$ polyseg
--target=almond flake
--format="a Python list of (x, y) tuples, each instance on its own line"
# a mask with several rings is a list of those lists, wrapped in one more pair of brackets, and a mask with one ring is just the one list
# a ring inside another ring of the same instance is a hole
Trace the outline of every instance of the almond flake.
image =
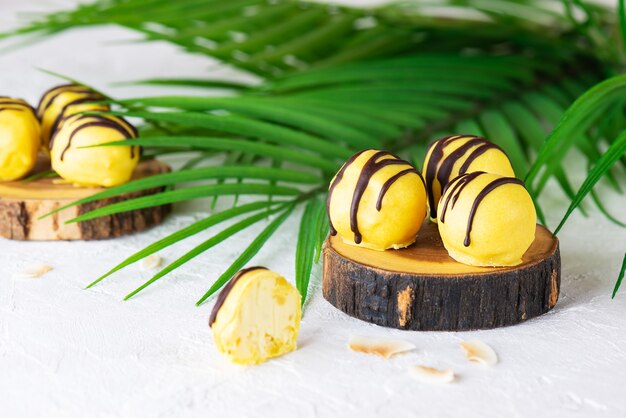
[(467, 359), (471, 362), (486, 365), (492, 366), (496, 364), (498, 360), (497, 356), (494, 350), (489, 346), (483, 342), (479, 340), (468, 340), (460, 343), (461, 348), (463, 349), (466, 355)]
[(144, 270), (149, 270), (158, 268), (162, 263), (162, 259), (160, 256), (156, 254), (152, 254), (144, 258), (141, 263), (141, 269)]
[(352, 351), (363, 353), (379, 355), (387, 359), (396, 354), (413, 350), (416, 348), (413, 344), (402, 340), (398, 340), (374, 337), (354, 336), (349, 339), (348, 346)]
[(425, 382), (434, 383), (449, 383), (455, 380), (455, 376), (454, 372), (451, 368), (443, 370), (420, 365), (417, 365), (410, 368), (410, 372), (411, 376), (417, 379)]
[(17, 272), (17, 276), (23, 278), (37, 278), (41, 277), (48, 272), (52, 270), (52, 267), (48, 265), (37, 265), (26, 268), (18, 273)]

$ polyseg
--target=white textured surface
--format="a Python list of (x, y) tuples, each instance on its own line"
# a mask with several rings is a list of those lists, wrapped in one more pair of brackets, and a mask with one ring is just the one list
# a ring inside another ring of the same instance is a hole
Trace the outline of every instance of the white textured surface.
[[(193, 303), (252, 237), (247, 232), (175, 272), (130, 302), (120, 302), (122, 296), (150, 277), (151, 272), (132, 265), (91, 290), (81, 290), (85, 284), (132, 252), (203, 215), (206, 202), (181, 208), (163, 225), (143, 234), (105, 242), (22, 243), (0, 240), (0, 417), (89, 417), (324, 416), (563, 417), (626, 417), (626, 290), (611, 301), (609, 296), (626, 246), (626, 233), (606, 221), (593, 208), (591, 220), (575, 216), (562, 233), (563, 282), (561, 298), (554, 312), (514, 327), (489, 331), (456, 333), (422, 333), (387, 330), (349, 318), (323, 301), (317, 284), (303, 320), (299, 351), (257, 367), (243, 368), (225, 363), (215, 351), (206, 322), (212, 303), (196, 308)], [(105, 89), (111, 81), (169, 75), (202, 76), (210, 65), (204, 58), (186, 56), (167, 45), (151, 44), (107, 46), (105, 41), (137, 38), (121, 29), (105, 28), (65, 34), (53, 40), (0, 56), (0, 92), (36, 101), (42, 91), (58, 81), (33, 69), (39, 66), (71, 75)], [(293, 218), (253, 261), (293, 278), (293, 260), (297, 221)], [(416, 344), (417, 350), (388, 360), (349, 351), (346, 346), (350, 334), (401, 338)], [(468, 338), (482, 339), (495, 349), (501, 362), (491, 368), (469, 364), (457, 343)], [(432, 385), (411, 379), (408, 369), (415, 364), (454, 369), (459, 380), (449, 385)], [(563, 211), (564, 197), (550, 188), (546, 202), (553, 225)], [(13, 11), (24, 7), (11, 0), (0, 0), (0, 25), (12, 24)], [(17, 274), (29, 266), (49, 263), (54, 269), (40, 278), (21, 278)], [(607, 194), (607, 205), (624, 219), (625, 197)], [(115, 96), (147, 94), (148, 88), (107, 88)], [(189, 241), (162, 253), (165, 263), (192, 246)], [(314, 282), (319, 283), (320, 269), (314, 269)]]

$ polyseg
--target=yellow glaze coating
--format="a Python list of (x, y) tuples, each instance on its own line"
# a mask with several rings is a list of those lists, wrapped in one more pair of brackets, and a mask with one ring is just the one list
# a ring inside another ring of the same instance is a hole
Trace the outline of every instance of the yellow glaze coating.
[[(408, 162), (403, 161), (388, 153), (377, 159), (378, 162), (391, 159), (396, 160), (401, 164), (387, 165), (374, 172), (367, 183), (359, 203), (356, 219), (359, 231), (362, 237), (361, 243), (357, 243), (357, 238), (351, 227), (351, 209), (358, 181), (366, 164), (370, 164), (372, 159), (382, 151), (366, 150), (349, 160), (331, 182), (327, 205), (332, 226), (347, 244), (356, 245), (376, 250), (397, 249), (406, 247), (414, 242), (426, 215), (426, 189), (419, 173)], [(377, 203), (384, 184), (395, 176), (402, 172), (410, 169), (414, 170), (397, 178), (386, 191), (381, 202), (380, 210), (377, 209)]]
[(51, 140), (51, 157), (52, 167), (63, 179), (81, 186), (97, 186), (110, 187), (125, 183), (131, 178), (134, 169), (139, 161), (140, 153), (139, 146), (113, 146), (86, 148), (80, 148), (137, 137), (134, 128), (122, 118), (111, 116), (92, 116), (76, 115), (65, 119)]
[(253, 269), (233, 278), (237, 282), (229, 289), (224, 289), (227, 293), (215, 316), (215, 320), (211, 325), (213, 338), (218, 351), (235, 363), (243, 365), (259, 364), (270, 359), (290, 352), (296, 349), (301, 316), (301, 300), (298, 291), (280, 275), (265, 269)]
[[(429, 199), (429, 209), (431, 220), (437, 223), (437, 207), (442, 191), (447, 183), (451, 181), (461, 174), (482, 171), (508, 177), (515, 177), (514, 172), (507, 155), (499, 147), (483, 138), (471, 135), (455, 135), (441, 139), (430, 145), (424, 162), (423, 173), (427, 187), (432, 195)], [(432, 203), (434, 208), (430, 207)]]
[[(470, 245), (464, 246), (471, 209), (480, 193), (492, 182), (504, 177), (492, 174), (481, 173), (462, 187), (455, 187), (456, 183), (462, 180), (465, 175), (452, 181), (439, 202), (438, 213), (438, 227), (444, 245), (450, 256), (459, 262), (474, 266), (513, 266), (522, 263), (522, 257), (534, 241), (536, 228), (536, 213), (532, 199), (523, 185), (507, 183), (493, 189), (478, 203), (474, 218), (471, 224)], [(445, 212), (444, 222), (441, 220)]]
[(44, 93), (37, 109), (37, 114), (41, 121), (43, 146), (47, 149), (51, 137), (63, 119), (80, 112), (93, 111), (105, 111), (109, 110), (109, 106), (105, 104), (98, 104), (93, 102), (104, 100), (103, 96), (86, 87), (72, 84), (55, 87)]
[(32, 109), (24, 100), (1, 97), (0, 102), (0, 181), (17, 180), (27, 175), (33, 168), (37, 160), (38, 151), (41, 145), (39, 122)]

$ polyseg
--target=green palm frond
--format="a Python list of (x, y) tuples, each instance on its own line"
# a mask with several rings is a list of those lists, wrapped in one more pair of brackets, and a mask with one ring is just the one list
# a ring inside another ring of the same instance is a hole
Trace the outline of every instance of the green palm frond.
[(91, 287), (117, 271), (161, 250), (199, 233), (209, 228), (238, 216), (251, 212), (270, 209), (271, 203), (263, 201), (259, 201), (225, 210), (205, 218), (171, 234), (161, 239), (130, 256), (90, 284), (86, 287)]
[[(296, 251), (296, 283), (305, 303), (313, 264), (318, 261), (328, 227), (324, 206), (325, 186), (346, 157), (363, 148), (386, 148), (422, 165), (427, 143), (442, 135), (457, 132), (487, 136), (507, 151), (518, 176), (525, 179), (536, 200), (539, 219), (545, 219), (538, 199), (549, 181), (554, 180), (571, 203), (557, 231), (576, 207), (588, 214), (581, 202), (589, 193), (598, 209), (618, 225), (624, 222), (609, 214), (592, 187), (603, 178), (620, 194), (626, 165), (624, 150), (626, 89), (624, 76), (606, 77), (624, 72), (624, 1), (620, 1), (619, 14), (590, 2), (563, 0), (459, 0), (403, 1), (368, 10), (296, 1), (218, 0), (104, 0), (46, 16), (8, 35), (39, 36), (77, 27), (114, 23), (142, 33), (146, 40), (167, 41), (193, 53), (202, 54), (255, 75), (255, 84), (219, 79), (152, 79), (137, 82), (165, 88), (170, 86), (228, 90), (228, 96), (168, 96), (110, 99), (116, 107), (114, 114), (141, 118), (145, 123), (136, 142), (150, 155), (191, 151), (196, 153), (180, 170), (119, 186), (74, 203), (79, 204), (144, 189), (168, 187), (166, 191), (153, 197), (134, 198), (85, 213), (72, 222), (139, 208), (207, 197), (234, 196), (235, 204), (176, 232), (135, 253), (90, 285), (149, 255), (227, 221), (246, 216), (195, 246), (126, 297), (130, 298), (190, 260), (245, 229), (276, 216), (212, 285), (198, 303), (204, 302), (255, 255), (299, 205), (303, 205)], [(579, 188), (570, 179), (571, 169), (563, 164), (563, 157), (573, 151), (585, 158), (588, 177)], [(224, 157), (219, 167), (201, 167), (208, 157)], [(256, 201), (239, 205), (239, 195), (257, 196)]]
[(612, 293), (612, 298), (615, 298), (615, 296), (621, 285), (626, 272), (626, 253), (625, 253), (621, 268), (614, 289)]
[[(505, 43), (515, 47), (568, 52), (580, 50), (579, 40), (609, 49), (619, 35), (614, 16), (603, 8), (582, 2), (522, 0), (467, 0), (403, 1), (372, 9), (362, 9), (291, 0), (266, 1), (254, 0), (235, 0), (227, 2), (216, 0), (189, 0), (174, 2), (163, 0), (111, 0), (82, 5), (71, 11), (53, 13), (5, 35), (47, 35), (78, 27), (114, 23), (143, 34), (146, 40), (171, 42), (190, 52), (212, 56), (223, 62), (266, 78), (273, 78), (310, 68), (334, 66), (353, 61), (416, 51), (457, 51), (467, 48), (484, 48)], [(584, 23), (594, 21), (595, 34), (590, 34)], [(582, 16), (574, 19), (575, 12)]]
[(238, 271), (243, 268), (248, 261), (253, 257), (291, 214), (295, 206), (295, 202), (287, 206), (280, 215), (267, 226), (237, 258), (213, 284), (202, 297), (195, 304), (200, 305), (216, 292)]
[(301, 304), (305, 303), (308, 292), (309, 281), (313, 264), (315, 260), (319, 258), (320, 251), (322, 243), (329, 231), (328, 225), (325, 228), (326, 210), (325, 205), (319, 197), (313, 197), (305, 206), (301, 219), (296, 249), (296, 259), (298, 262), (296, 265), (296, 286), (302, 297)]

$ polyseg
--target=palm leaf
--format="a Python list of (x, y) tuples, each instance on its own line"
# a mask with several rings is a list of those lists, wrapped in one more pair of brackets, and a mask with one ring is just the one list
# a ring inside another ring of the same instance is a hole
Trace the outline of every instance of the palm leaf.
[[(611, 78), (600, 83), (585, 93), (566, 111), (558, 125), (553, 132), (547, 139), (541, 151), (537, 156), (533, 165), (526, 176), (526, 183), (532, 186), (538, 178), (541, 185), (553, 173), (556, 168), (554, 164), (547, 164), (548, 161), (561, 161), (565, 154), (580, 137), (580, 133), (587, 131), (603, 111), (616, 103), (626, 91), (626, 75)], [(543, 169), (540, 178), (538, 172)]]
[(320, 218), (325, 218), (326, 214), (326, 210), (324, 205), (319, 198), (315, 197), (308, 201), (302, 214), (296, 248), (296, 286), (302, 298), (300, 302), (304, 305), (308, 293), (309, 281), (314, 260), (316, 257), (316, 250), (319, 254), (318, 246), (320, 233), (318, 223)]
[[(206, 251), (231, 237), (237, 233), (268, 217), (284, 208), (284, 204), (278, 208), (272, 209), (256, 214), (245, 219), (230, 226), (194, 248), (168, 265), (146, 282), (130, 293), (125, 296), (124, 300), (128, 300), (164, 276)], [(245, 264), (247, 260), (242, 263)]]
[(274, 233), (278, 228), (290, 215), (295, 205), (291, 205), (262, 231), (218, 279), (213, 284), (205, 294), (200, 298), (196, 304), (199, 306), (218, 290), (239, 270), (260, 250), (265, 243)]
[(176, 123), (185, 126), (198, 127), (231, 134), (259, 138), (272, 138), (274, 142), (284, 145), (300, 147), (307, 150), (319, 153), (327, 157), (338, 158), (347, 158), (351, 155), (348, 149), (318, 137), (280, 126), (248, 118), (237, 116), (219, 116), (196, 112), (152, 112), (130, 111), (128, 112), (109, 112), (115, 115), (127, 117), (137, 117), (152, 121)]
[[(618, 0), (618, 8), (617, 12), (619, 16), (619, 22), (620, 30), (622, 34), (622, 47), (626, 52), (626, 2), (623, 0)], [(622, 273), (623, 275), (623, 268)]]
[(291, 187), (281, 186), (270, 186), (263, 184), (221, 184), (189, 187), (167, 191), (158, 194), (139, 197), (126, 200), (95, 209), (80, 215), (68, 221), (68, 223), (72, 223), (81, 222), (103, 216), (126, 212), (149, 207), (160, 206), (173, 203), (214, 196), (242, 194), (253, 195), (271, 195), (294, 196), (301, 194), (299, 190)]
[(616, 282), (614, 289), (612, 293), (612, 299), (615, 298), (616, 294), (620, 287), (624, 277), (626, 270), (626, 254), (625, 254), (617, 281)]
[[(537, 1), (519, 0), (477, 0), (438, 1), (433, 3), (444, 10), (445, 19), (420, 6), (426, 2), (407, 1), (368, 10), (324, 5), (310, 2), (241, 0), (227, 2), (188, 0), (172, 3), (166, 0), (145, 1), (141, 0), (118, 0), (82, 5), (71, 11), (54, 13), (4, 36), (57, 33), (74, 27), (116, 23), (144, 34), (147, 40), (170, 42), (190, 52), (213, 56), (222, 61), (266, 78), (271, 78), (307, 67), (327, 67), (369, 58), (427, 49), (432, 45), (437, 45), (437, 50), (459, 50), (466, 47), (483, 47), (507, 42), (526, 47), (551, 47), (556, 50), (565, 45), (571, 50), (576, 48), (575, 36), (586, 35), (592, 43), (596, 39), (581, 32), (578, 24), (569, 19), (567, 13), (559, 13)], [(596, 13), (598, 26), (613, 22), (606, 9), (589, 7), (578, 10), (584, 14)], [(484, 20), (477, 20), (445, 12), (446, 8), (457, 11), (461, 9), (482, 13)], [(454, 37), (455, 30), (463, 30), (462, 43)], [(373, 19), (375, 24), (363, 27), (362, 19)]]
[(128, 183), (110, 188), (60, 207), (43, 216), (48, 216), (72, 206), (85, 204), (103, 199), (143, 190), (153, 189), (165, 186), (170, 186), (182, 183), (233, 178), (240, 178), (277, 181), (301, 184), (315, 184), (320, 182), (319, 176), (297, 170), (272, 168), (255, 166), (221, 166), (219, 167), (208, 167), (184, 170), (156, 175), (132, 181)]
[(626, 153), (626, 130), (619, 137), (607, 150), (597, 162), (581, 186), (577, 194), (570, 205), (554, 233), (557, 234), (563, 226), (573, 211), (582, 201), (593, 188), (596, 184), (614, 164), (618, 161), (620, 157)]
[[(280, 213), (199, 300), (200, 304), (215, 292), (262, 247), (299, 202), (307, 202), (300, 223), (296, 259), (297, 285), (305, 302), (312, 262), (317, 262), (329, 227), (323, 209), (323, 188), (344, 158), (363, 148), (385, 148), (422, 163), (427, 142), (450, 132), (473, 133), (489, 137), (508, 151), (518, 176), (525, 177), (535, 200), (550, 179), (555, 179), (571, 202), (561, 225), (590, 192), (600, 211), (612, 218), (592, 188), (603, 177), (618, 191), (622, 172), (610, 169), (620, 160), (625, 167), (622, 134), (626, 125), (624, 110), (624, 75), (596, 84), (608, 75), (623, 72), (624, 53), (615, 46), (624, 39), (624, 1), (619, 2), (619, 13), (581, 0), (560, 2), (532, 0), (467, 0), (403, 1), (369, 10), (295, 1), (219, 0), (102, 0), (65, 12), (54, 13), (12, 33), (25, 36), (58, 33), (70, 28), (114, 23), (144, 34), (145, 40), (170, 42), (189, 52), (205, 55), (253, 74), (256, 81), (248, 84), (212, 79), (146, 79), (145, 84), (231, 90), (235, 97), (195, 97), (167, 96), (112, 100), (122, 108), (112, 113), (143, 118), (146, 123), (135, 143), (145, 147), (150, 155), (196, 151), (181, 171), (129, 183), (96, 195), (90, 201), (153, 187), (179, 187), (157, 195), (115, 204), (84, 214), (75, 221), (142, 207), (212, 196), (251, 194), (267, 197), (266, 207), (244, 205), (226, 209), (161, 240), (125, 260), (107, 275), (150, 253), (180, 241), (224, 220), (257, 210)], [(128, 296), (134, 295), (169, 272), (262, 218), (257, 212), (192, 249)], [(588, 178), (576, 192), (562, 158), (573, 148), (582, 154), (589, 169)], [(194, 168), (210, 153), (224, 155), (222, 167)], [(274, 196), (298, 196), (290, 203), (269, 203)], [(450, 17), (451, 9), (470, 12)], [(537, 203), (538, 217), (545, 223), (541, 207)], [(206, 184), (180, 187), (187, 182)]]
[[(273, 158), (277, 160), (294, 162), (308, 167), (320, 169), (328, 173), (336, 172), (337, 164), (310, 153), (289, 149), (274, 145), (266, 144), (248, 140), (226, 138), (195, 136), (179, 136), (173, 135), (160, 137), (152, 136), (133, 139), (133, 144), (146, 147), (170, 148), (184, 150), (210, 150), (233, 151), (250, 152), (255, 154)], [(101, 144), (96, 146), (106, 146), (127, 145), (127, 141), (116, 141), (105, 144)]]
[[(252, 98), (224, 98), (172, 96), (168, 97), (155, 97), (136, 99), (128, 99), (119, 101), (120, 104), (127, 106), (142, 106), (202, 111), (223, 110), (254, 118), (300, 129), (330, 140), (339, 138), (354, 147), (375, 147), (381, 144), (376, 137), (366, 132), (317, 116), (295, 111), (277, 101), (270, 101), (266, 99)], [(221, 126), (219, 130), (225, 131)], [(236, 134), (242, 134), (239, 130)], [(274, 138), (274, 135), (267, 135)]]
[(87, 289), (95, 285), (114, 273), (146, 257), (183, 240), (199, 233), (211, 227), (238, 216), (250, 212), (268, 208), (271, 204), (265, 201), (259, 201), (225, 210), (198, 221), (165, 237), (153, 243), (130, 256), (94, 281), (87, 286)]

